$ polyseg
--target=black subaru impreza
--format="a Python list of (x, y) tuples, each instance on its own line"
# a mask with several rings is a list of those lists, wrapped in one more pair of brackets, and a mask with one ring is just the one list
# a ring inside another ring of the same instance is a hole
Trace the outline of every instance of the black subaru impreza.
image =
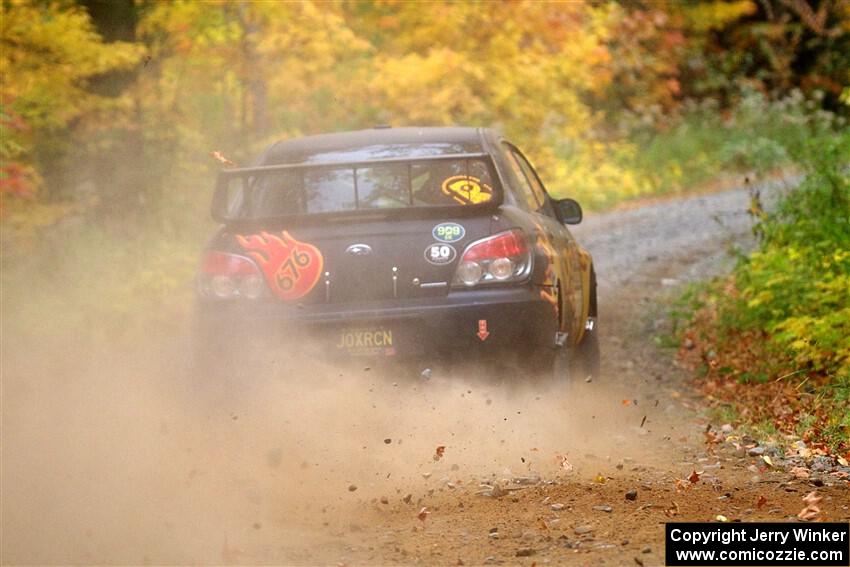
[(529, 161), (515, 145), (491, 130), (474, 128), (381, 128), (279, 141), (270, 146), (252, 167), (221, 170), (212, 205), (213, 218), (221, 224), (205, 250), (197, 281), (198, 304), (196, 322), (198, 353), (208, 369), (224, 369), (232, 357), (263, 353), (280, 362), (297, 353), (328, 358), (367, 357), (430, 360), (488, 360), (512, 357), (524, 367), (566, 377), (571, 367), (594, 374), (599, 360), (595, 275), (591, 255), (578, 245), (566, 226), (582, 221), (581, 207), (572, 199), (552, 199)]

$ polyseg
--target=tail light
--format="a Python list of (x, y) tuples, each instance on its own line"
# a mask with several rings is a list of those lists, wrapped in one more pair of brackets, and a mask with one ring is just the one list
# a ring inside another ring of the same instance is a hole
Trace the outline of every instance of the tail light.
[(456, 272), (454, 280), (455, 285), (475, 286), (480, 284), (519, 281), (526, 279), (531, 270), (532, 258), (530, 247), (523, 231), (516, 229), (494, 235), (472, 243), (466, 248)]
[(208, 251), (205, 256), (200, 267), (199, 284), (201, 295), (223, 299), (228, 299), (238, 297), (244, 297), (250, 299), (257, 299), (265, 293), (266, 287), (261, 273), (257, 266), (249, 259), (245, 257), (218, 251)]

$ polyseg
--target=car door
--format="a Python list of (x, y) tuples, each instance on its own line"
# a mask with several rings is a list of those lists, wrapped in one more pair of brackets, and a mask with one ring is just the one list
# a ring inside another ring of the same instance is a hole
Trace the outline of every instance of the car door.
[(521, 192), (525, 195), (529, 207), (532, 211), (547, 245), (552, 247), (554, 276), (556, 282), (560, 282), (559, 307), (561, 314), (561, 328), (568, 333), (570, 337), (577, 337), (580, 331), (579, 321), (582, 310), (582, 280), (577, 243), (565, 225), (558, 219), (550, 198), (532, 165), (517, 147), (505, 141), (503, 147), (514, 174), (518, 179)]

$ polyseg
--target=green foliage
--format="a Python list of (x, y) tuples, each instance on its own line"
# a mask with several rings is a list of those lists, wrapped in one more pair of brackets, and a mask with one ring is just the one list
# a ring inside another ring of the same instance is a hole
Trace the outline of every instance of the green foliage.
[[(642, 149), (638, 154), (616, 157), (623, 168), (634, 173), (644, 194), (675, 193), (686, 191), (724, 175), (736, 174), (736, 179), (746, 173), (756, 178), (796, 162), (801, 149), (813, 136), (818, 138), (846, 125), (845, 118), (815, 108), (817, 100), (805, 99), (798, 90), (772, 103), (763, 94), (750, 90), (742, 93), (740, 104), (724, 116), (714, 99), (685, 105), (682, 110), (682, 118), (669, 128), (658, 130), (651, 127), (635, 128), (630, 138), (633, 145)], [(604, 204), (615, 202), (619, 196), (614, 193)]]
[(13, 262), (7, 262), (1, 273), (4, 305), (3, 324), (20, 337), (35, 339), (47, 332), (62, 336), (72, 332), (75, 336), (116, 340), (148, 332), (152, 323), (161, 333), (181, 327), (192, 305), (192, 284), (201, 246), (195, 230), (164, 231), (162, 227), (149, 226), (131, 234), (116, 227), (86, 225), (78, 219), (55, 227), (26, 253), (15, 255)]
[(736, 306), (739, 325), (764, 328), (772, 334), (772, 340), (789, 351), (798, 365), (837, 376), (850, 376), (850, 233), (850, 176), (845, 169), (850, 151), (850, 134), (845, 131), (832, 136), (812, 138), (796, 149), (806, 165), (805, 178), (799, 187), (780, 203), (779, 208), (762, 222), (763, 246), (735, 271), (745, 309)]
[[(809, 438), (840, 452), (850, 446), (850, 280), (850, 172), (847, 168), (850, 157), (850, 130), (832, 128), (830, 116), (814, 113), (802, 123), (807, 136), (786, 136), (781, 148), (802, 170), (804, 177), (798, 186), (784, 196), (772, 212), (756, 211), (760, 248), (740, 260), (730, 280), (703, 287), (699, 295), (704, 305), (693, 306), (692, 317), (703, 318), (711, 311), (717, 316), (695, 327), (704, 329), (701, 338), (722, 354), (723, 363), (705, 370), (718, 378), (734, 376), (749, 389), (764, 386), (768, 399), (776, 400), (787, 394), (797, 399), (803, 415), (795, 427), (805, 429)], [(786, 380), (793, 380), (796, 386), (778, 395), (775, 390)], [(774, 426), (788, 419), (788, 409), (774, 414)], [(755, 393), (748, 403), (761, 403)]]

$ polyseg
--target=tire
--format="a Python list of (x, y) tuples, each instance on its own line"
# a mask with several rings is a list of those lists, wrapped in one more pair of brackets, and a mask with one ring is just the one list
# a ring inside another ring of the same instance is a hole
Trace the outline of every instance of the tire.
[(600, 375), (600, 360), (599, 327), (597, 304), (597, 288), (595, 271), (591, 267), (590, 282), (591, 289), (590, 291), (589, 320), (592, 321), (592, 327), (586, 330), (581, 342), (575, 349), (575, 370), (580, 374), (582, 378), (594, 378)]
[(584, 378), (588, 377), (593, 378), (598, 377), (600, 372), (600, 353), (598, 329), (598, 322), (596, 322), (593, 329), (586, 332), (581, 342), (575, 350), (576, 354), (575, 360), (576, 366), (576, 371)]

